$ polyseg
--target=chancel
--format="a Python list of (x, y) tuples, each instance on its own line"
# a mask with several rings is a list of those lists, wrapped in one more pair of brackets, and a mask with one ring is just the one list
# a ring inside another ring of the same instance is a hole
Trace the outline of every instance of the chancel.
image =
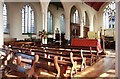
[[(74, 77), (75, 78), (91, 78), (108, 77), (106, 78), (115, 77), (113, 78), (119, 77), (118, 75), (119, 71), (115, 71), (115, 67), (119, 68), (118, 67), (118, 60), (115, 59), (117, 51), (117, 55), (119, 50), (116, 46), (116, 42), (119, 43), (116, 39), (117, 31), (116, 32), (117, 27), (116, 18), (118, 5), (120, 5), (120, 3), (113, 1), (101, 1), (101, 2), (93, 0), (90, 2), (86, 0), (64, 1), (66, 0), (50, 0), (42, 1), (44, 0), (32, 1), (28, 1), (20, 0), (19, 2), (15, 1), (6, 1), (2, 0), (4, 1), (0, 1), (0, 37), (1, 41), (0, 42), (0, 78), (28, 78), (36, 78), (34, 79), (43, 78), (70, 78)], [(117, 66), (114, 65), (117, 63)]]

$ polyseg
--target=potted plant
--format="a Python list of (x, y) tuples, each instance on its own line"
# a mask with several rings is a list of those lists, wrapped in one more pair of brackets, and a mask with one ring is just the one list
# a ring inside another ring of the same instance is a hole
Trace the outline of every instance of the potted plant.
[(47, 38), (47, 34), (45, 30), (41, 30), (43, 31), (39, 31), (39, 34), (41, 41), (42, 39), (45, 44), (45, 39)]

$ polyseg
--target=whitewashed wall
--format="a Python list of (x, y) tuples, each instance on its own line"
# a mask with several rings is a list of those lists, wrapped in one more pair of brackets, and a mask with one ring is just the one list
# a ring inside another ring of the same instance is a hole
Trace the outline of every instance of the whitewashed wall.
[[(48, 2), (30, 2), (29, 4), (34, 8), (35, 12), (35, 19), (36, 33), (38, 33), (38, 31), (43, 29), (45, 28), (46, 30), (47, 24), (47, 13), (46, 13), (48, 9), (48, 5), (53, 14), (53, 24), (54, 30), (57, 28), (61, 29), (60, 28), (60, 16), (61, 14), (65, 14), (65, 19), (66, 19), (65, 21), (66, 39), (70, 39), (70, 15), (71, 9), (74, 5), (79, 11), (80, 17), (80, 22), (81, 24), (82, 23), (83, 19), (84, 10), (85, 11), (87, 11), (89, 19), (90, 24), (89, 28), (90, 26), (90, 31), (94, 31), (93, 24), (93, 18), (96, 12), (94, 9), (87, 5), (83, 3), (73, 2), (64, 2), (62, 3), (64, 8), (64, 10), (60, 8), (59, 9), (58, 11), (55, 6), (50, 6)], [(8, 4), (8, 22), (10, 26), (10, 35), (6, 35), (5, 33), (4, 38), (9, 38), (7, 37), (21, 39), (27, 38), (27, 35), (22, 35), (21, 30), (22, 32), (21, 21), (21, 10), (23, 6), (24, 4), (25, 6), (25, 3), (19, 2), (20, 3), (16, 2), (10, 2), (6, 3)], [(81, 29), (80, 35), (84, 36), (83, 35), (83, 29)], [(98, 26), (94, 28), (100, 27)], [(82, 25), (80, 24), (80, 25), (81, 27)]]

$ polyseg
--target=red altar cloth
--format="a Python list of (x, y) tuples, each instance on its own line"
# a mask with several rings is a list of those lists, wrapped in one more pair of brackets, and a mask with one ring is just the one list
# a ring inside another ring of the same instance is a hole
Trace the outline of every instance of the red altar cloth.
[(99, 48), (100, 50), (101, 48), (100, 40), (98, 39), (82, 39), (76, 38), (72, 38), (71, 45), (72, 46), (88, 46), (92, 47), (93, 46), (94, 47), (95, 46)]

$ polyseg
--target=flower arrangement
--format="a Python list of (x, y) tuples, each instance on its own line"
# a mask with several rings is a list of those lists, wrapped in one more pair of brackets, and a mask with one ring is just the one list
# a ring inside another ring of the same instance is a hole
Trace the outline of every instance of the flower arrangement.
[(47, 38), (47, 34), (45, 30), (41, 30), (43, 31), (39, 31), (39, 35), (42, 40), (43, 37), (43, 39)]

